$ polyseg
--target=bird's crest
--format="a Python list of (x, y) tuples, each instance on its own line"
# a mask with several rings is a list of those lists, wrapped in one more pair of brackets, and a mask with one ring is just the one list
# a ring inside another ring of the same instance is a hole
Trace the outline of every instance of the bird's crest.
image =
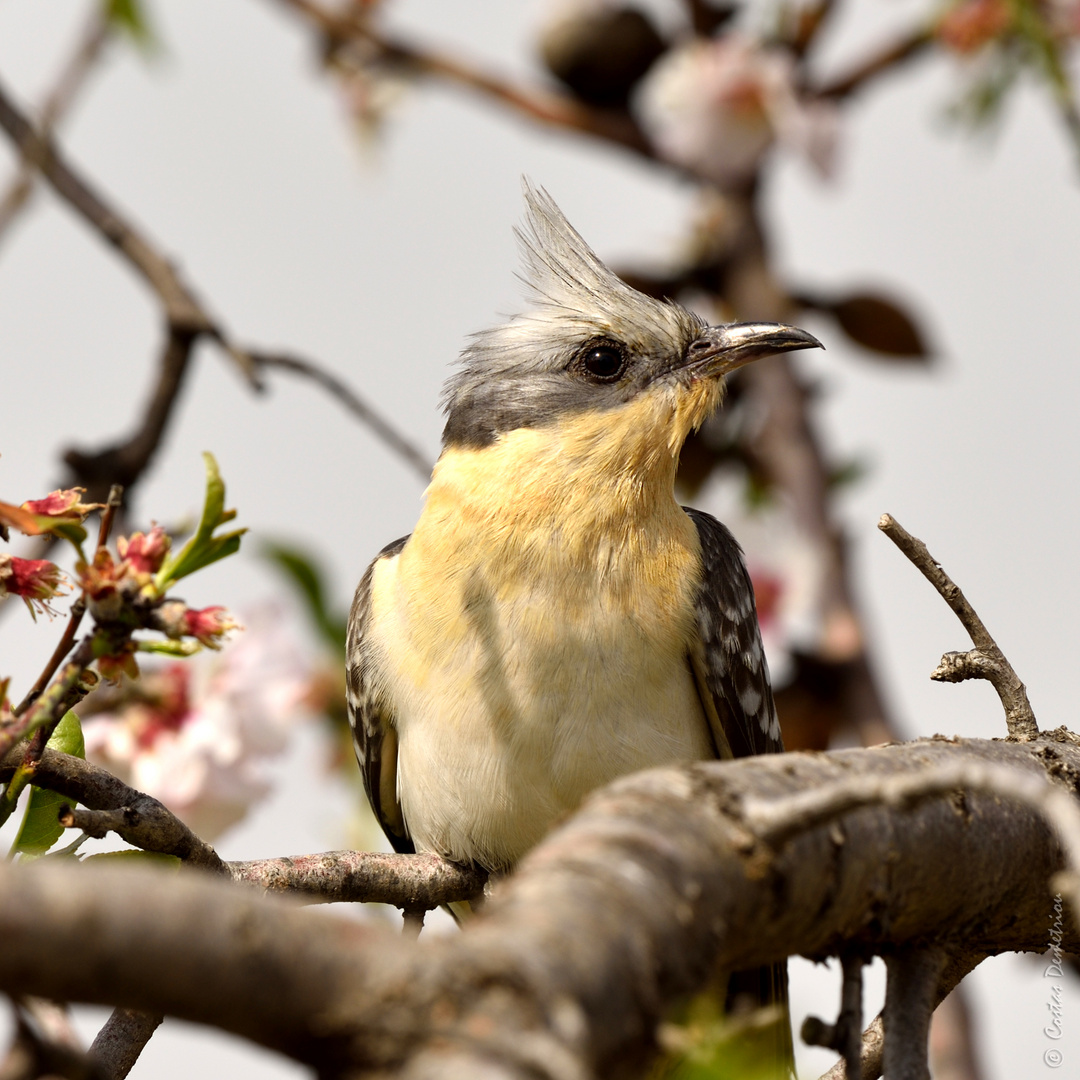
[(567, 219), (547, 191), (533, 186), (527, 178), (522, 178), (526, 217), (523, 226), (514, 230), (522, 252), (524, 282), (534, 303), (549, 314), (558, 312), (594, 320), (600, 318), (609, 323), (608, 330), (637, 329), (639, 333), (684, 334), (687, 313), (678, 305), (649, 297), (632, 288), (606, 267)]
[(680, 357), (705, 325), (700, 319), (673, 302), (656, 300), (631, 288), (606, 267), (567, 220), (548, 193), (523, 180), (527, 218), (516, 232), (522, 249), (524, 281), (532, 304), (502, 325), (475, 333), (460, 358), (460, 367), (445, 385), (444, 404), (448, 417), (443, 441), (473, 446), (487, 445), (498, 433), (518, 427), (535, 427), (574, 410), (617, 406), (635, 392), (634, 386), (612, 385), (606, 394), (567, 375), (567, 367), (588, 341), (613, 338), (637, 357)]

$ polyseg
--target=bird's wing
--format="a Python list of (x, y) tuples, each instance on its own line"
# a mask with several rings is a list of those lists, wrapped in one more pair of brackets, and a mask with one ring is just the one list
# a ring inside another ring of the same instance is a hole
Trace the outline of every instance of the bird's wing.
[(381, 559), (396, 556), (402, 549), (409, 537), (404, 537), (383, 549), (368, 568), (356, 590), (349, 618), (346, 650), (347, 662), (347, 700), (349, 717), (353, 732), (355, 748), (369, 801), (380, 824), (393, 847), (398, 853), (415, 853), (415, 848), (406, 828), (397, 794), (397, 736), (392, 709), (378, 692), (373, 670), (374, 657), (369, 634), (371, 615), (371, 586), (374, 568)]
[[(702, 550), (703, 579), (695, 602), (699, 639), (690, 659), (719, 758), (736, 757), (784, 751), (758, 622), (752, 584), (738, 543), (723, 524), (700, 510), (684, 508), (697, 528)], [(761, 1046), (775, 1066), (774, 1076), (795, 1079), (794, 1058), (790, 1021), (786, 960), (749, 970), (730, 973), (725, 1006), (728, 1013), (738, 1012), (744, 998), (760, 1006), (780, 1006), (780, 1018), (760, 1033)]]
[(699, 509), (683, 508), (697, 527), (702, 552), (703, 579), (695, 602), (699, 641), (691, 656), (691, 663), (717, 748), (718, 757), (725, 758), (783, 751), (783, 745), (758, 623), (752, 584), (738, 543), (724, 525)]

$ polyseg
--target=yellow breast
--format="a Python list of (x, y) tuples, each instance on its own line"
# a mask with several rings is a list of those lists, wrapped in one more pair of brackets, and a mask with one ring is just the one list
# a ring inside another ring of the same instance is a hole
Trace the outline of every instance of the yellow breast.
[(700, 547), (695, 527), (673, 500), (674, 453), (646, 437), (645, 419), (628, 409), (575, 419), (563, 426), (513, 431), (482, 450), (449, 450), (437, 465), (421, 519), (400, 556), (377, 563), (372, 584), (373, 624), (385, 699), (390, 703), (399, 735), (398, 789), (407, 826), (419, 846), (500, 869), (511, 864), (587, 792), (619, 775), (655, 764), (711, 755), (710, 738), (687, 658), (695, 630), (694, 601), (700, 580)]

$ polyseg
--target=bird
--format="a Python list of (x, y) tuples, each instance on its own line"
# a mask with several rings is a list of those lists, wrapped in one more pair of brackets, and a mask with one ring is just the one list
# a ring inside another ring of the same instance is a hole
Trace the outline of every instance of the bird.
[[(753, 588), (739, 545), (725, 526), (704, 511), (680, 507), (673, 489), (683, 441), (721, 404), (726, 374), (762, 355), (822, 346), (804, 329), (777, 323), (708, 324), (684, 306), (638, 293), (604, 265), (544, 190), (524, 179), (525, 223), (517, 232), (529, 304), (509, 321), (474, 334), (445, 386), (442, 447), (414, 531), (380, 551), (356, 588), (347, 633), (347, 698), (356, 751), (369, 801), (392, 847), (399, 852), (428, 852), (505, 874), (591, 791), (625, 774), (656, 765), (780, 752), (783, 745), (756, 613)], [(786, 1000), (786, 966), (739, 976), (758, 1000)]]

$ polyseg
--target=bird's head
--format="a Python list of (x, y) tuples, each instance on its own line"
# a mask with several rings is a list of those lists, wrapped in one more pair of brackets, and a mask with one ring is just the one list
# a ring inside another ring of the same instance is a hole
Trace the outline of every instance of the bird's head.
[(759, 357), (783, 351), (822, 346), (812, 335), (798, 328), (774, 323), (741, 323), (711, 326), (676, 303), (650, 298), (625, 284), (603, 264), (565, 218), (549, 195), (525, 182), (526, 213), (525, 227), (517, 232), (524, 256), (524, 278), (533, 301), (530, 308), (503, 325), (474, 334), (444, 392), (447, 421), (443, 436), (446, 449), (480, 449), (513, 430), (561, 424), (578, 418), (607, 416), (617, 428), (620, 416), (642, 436), (667, 445), (676, 457), (688, 433), (700, 425), (721, 400), (725, 374)]

